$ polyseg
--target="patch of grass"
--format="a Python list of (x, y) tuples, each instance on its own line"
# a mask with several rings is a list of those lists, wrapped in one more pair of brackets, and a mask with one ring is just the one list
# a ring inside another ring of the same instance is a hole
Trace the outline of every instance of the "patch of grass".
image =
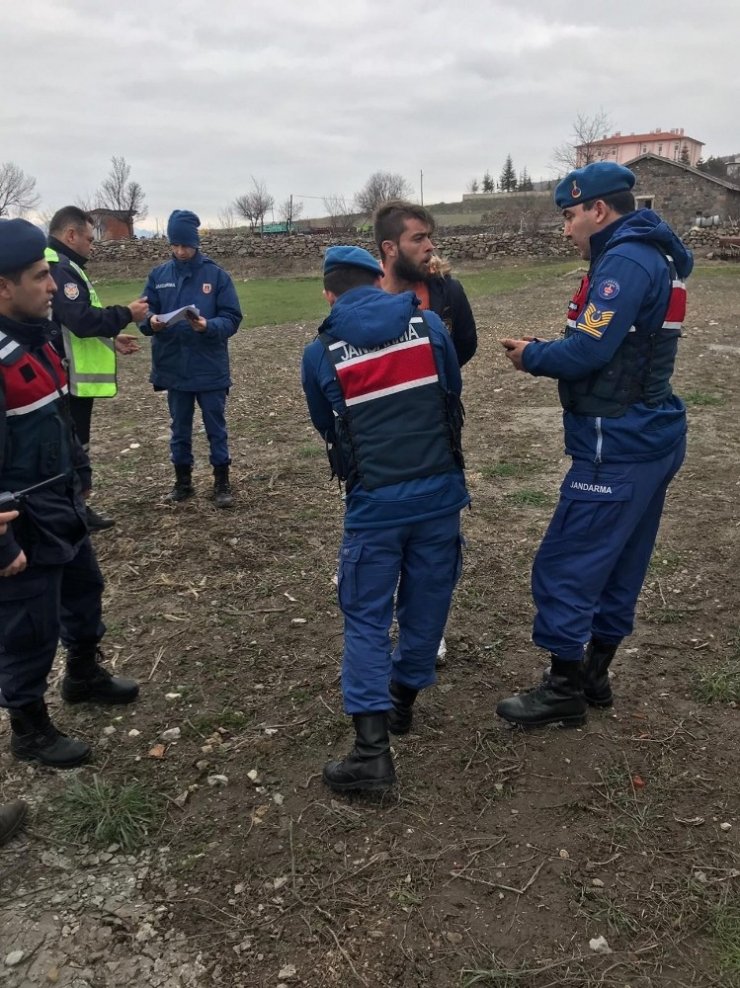
[(713, 911), (711, 925), (711, 930), (716, 950), (719, 967), (723, 974), (736, 976), (740, 976), (740, 904), (734, 903), (725, 903), (716, 907)]
[(550, 496), (544, 492), (533, 489), (524, 488), (510, 493), (505, 496), (512, 504), (529, 507), (544, 507), (552, 505), (552, 500)]
[(162, 811), (161, 799), (156, 793), (137, 781), (117, 785), (103, 781), (96, 775), (91, 782), (76, 780), (69, 784), (55, 805), (56, 828), (65, 840), (75, 844), (88, 840), (95, 846), (102, 847), (117, 844), (128, 852), (135, 851), (142, 845), (152, 829), (160, 818)]
[(722, 406), (725, 402), (724, 396), (698, 391), (694, 391), (683, 395), (683, 400), (688, 407), (715, 407)]
[(674, 573), (679, 569), (682, 563), (682, 557), (678, 552), (667, 547), (659, 545), (655, 547), (650, 560), (648, 571), (650, 575), (659, 576)]
[[(241, 328), (299, 322), (308, 322), (312, 327), (328, 315), (328, 305), (322, 295), (323, 283), (320, 277), (296, 277), (292, 278), (257, 278), (246, 281), (234, 280), (244, 315)], [(505, 293), (535, 282), (541, 284), (543, 280), (556, 278), (574, 268), (574, 260), (533, 263), (465, 274), (463, 278), (466, 292), (471, 298)], [(145, 282), (140, 280), (96, 282), (98, 293), (104, 305), (125, 304), (142, 294)], [(128, 327), (127, 332), (135, 332), (135, 327)]]
[(662, 625), (667, 625), (680, 623), (686, 617), (685, 612), (668, 607), (661, 607), (663, 608), (650, 609), (645, 616), (646, 621)]
[[(532, 972), (524, 968), (518, 969), (512, 969), (499, 966), (488, 968), (464, 968), (460, 974), (460, 980), (461, 988), (472, 988), (477, 985), (490, 985), (496, 988), (521, 988), (525, 978), (529, 978)], [(495, 963), (495, 957), (491, 957), (492, 962)]]
[(502, 461), (495, 464), (484, 465), (481, 469), (481, 474), (485, 479), (508, 478), (521, 479), (531, 475), (537, 471), (541, 464), (537, 463), (521, 461)]
[(728, 661), (718, 668), (710, 669), (705, 668), (697, 671), (694, 692), (697, 699), (705, 703), (727, 703), (740, 701), (740, 663), (737, 658)]
[(298, 457), (305, 459), (312, 459), (324, 455), (325, 451), (323, 447), (317, 444), (313, 443), (301, 446), (298, 450)]
[(203, 734), (211, 734), (221, 728), (231, 731), (238, 731), (244, 729), (250, 723), (250, 717), (242, 711), (226, 708), (219, 712), (205, 713), (193, 718), (192, 722), (194, 729)]

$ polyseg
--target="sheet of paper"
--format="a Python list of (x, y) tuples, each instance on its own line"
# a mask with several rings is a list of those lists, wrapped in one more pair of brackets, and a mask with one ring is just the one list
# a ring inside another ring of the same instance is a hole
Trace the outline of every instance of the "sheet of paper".
[(185, 319), (188, 312), (193, 313), (196, 317), (200, 315), (199, 310), (195, 305), (187, 305), (170, 312), (157, 315), (156, 318), (166, 326), (168, 327), (179, 321)]

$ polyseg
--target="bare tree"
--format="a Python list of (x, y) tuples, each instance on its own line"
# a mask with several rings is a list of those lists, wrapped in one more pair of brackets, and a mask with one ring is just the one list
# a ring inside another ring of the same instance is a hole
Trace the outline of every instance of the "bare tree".
[(355, 196), (355, 201), (358, 211), (365, 215), (371, 215), (380, 203), (392, 199), (404, 199), (412, 195), (413, 189), (403, 176), (397, 173), (378, 171), (370, 176), (365, 185)]
[(226, 230), (233, 230), (236, 225), (236, 212), (233, 204), (229, 203), (217, 214), (217, 218), (220, 228)]
[(553, 164), (559, 172), (568, 171), (576, 167), (581, 167), (594, 161), (599, 160), (595, 144), (606, 136), (611, 126), (609, 116), (601, 109), (591, 117), (579, 112), (572, 126), (572, 135), (569, 141), (560, 145), (553, 150), (552, 157)]
[(290, 232), (294, 223), (299, 220), (302, 214), (304, 206), (303, 202), (298, 203), (294, 202), (293, 196), (291, 196), (278, 206), (278, 215), (281, 222), (284, 223)]
[(252, 177), (253, 190), (235, 198), (233, 205), (238, 214), (248, 221), (251, 230), (255, 231), (258, 225), (262, 232), (264, 225), (264, 217), (267, 211), (274, 207), (274, 197), (268, 193), (265, 183)]
[(143, 189), (139, 183), (130, 180), (130, 166), (122, 156), (113, 156), (111, 160), (111, 170), (95, 195), (96, 207), (113, 211), (124, 213), (132, 224), (136, 219), (143, 220), (147, 214)]
[(35, 192), (36, 179), (27, 174), (18, 166), (12, 162), (0, 163), (0, 217), (13, 214), (19, 216), (36, 207), (40, 201), (40, 196)]
[(327, 213), (332, 232), (347, 231), (354, 225), (354, 213), (350, 208), (344, 196), (337, 194), (333, 194), (323, 199), (323, 206)]

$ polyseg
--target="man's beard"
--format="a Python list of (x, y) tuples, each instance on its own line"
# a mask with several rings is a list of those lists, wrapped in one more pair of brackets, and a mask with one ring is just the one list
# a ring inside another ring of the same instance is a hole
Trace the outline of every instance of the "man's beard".
[(394, 267), (394, 275), (399, 280), (414, 284), (420, 282), (425, 282), (429, 280), (431, 276), (427, 266), (419, 266), (413, 263), (400, 249)]

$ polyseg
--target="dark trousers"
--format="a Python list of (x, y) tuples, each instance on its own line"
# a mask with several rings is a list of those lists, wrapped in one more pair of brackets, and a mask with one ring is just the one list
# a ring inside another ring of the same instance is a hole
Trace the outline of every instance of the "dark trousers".
[(87, 451), (89, 445), (91, 433), (91, 423), (94, 399), (91, 397), (80, 397), (69, 394), (69, 407), (72, 420), (74, 424), (77, 435), (80, 442)]
[(0, 579), (0, 707), (17, 708), (43, 698), (47, 688), (47, 680), (60, 638), (65, 647), (99, 642), (104, 634), (101, 599), (104, 583), (89, 537), (84, 539), (71, 562), (56, 566), (31, 566), (15, 576)]
[[(461, 572), (462, 548), (459, 513), (443, 517), (390, 528), (352, 530), (345, 532), (339, 554), (338, 579), (338, 600), (344, 616), (344, 649), (341, 680), (346, 714), (367, 713), (391, 709), (389, 683), (391, 679), (418, 691), (436, 682), (435, 663), (440, 639), (444, 631), (455, 585)], [(396, 591), (395, 611), (398, 623), (398, 645), (392, 650), (389, 632), (392, 624)]]
[(169, 390), (167, 394), (171, 421), (171, 436), (170, 447), (172, 464), (177, 465), (193, 466), (194, 460), (192, 450), (192, 433), (195, 402), (200, 408), (210, 448), (210, 462), (212, 466), (224, 466), (230, 463), (225, 415), (227, 390), (197, 392), (174, 390)]
[(532, 576), (533, 597), (537, 610), (532, 635), (535, 644), (566, 660), (580, 660), (585, 645), (592, 636), (615, 645), (633, 631), (635, 609), (656, 540), (667, 489), (684, 460), (685, 441), (667, 455), (655, 461), (600, 465), (575, 460), (561, 487), (561, 498), (534, 561)]

